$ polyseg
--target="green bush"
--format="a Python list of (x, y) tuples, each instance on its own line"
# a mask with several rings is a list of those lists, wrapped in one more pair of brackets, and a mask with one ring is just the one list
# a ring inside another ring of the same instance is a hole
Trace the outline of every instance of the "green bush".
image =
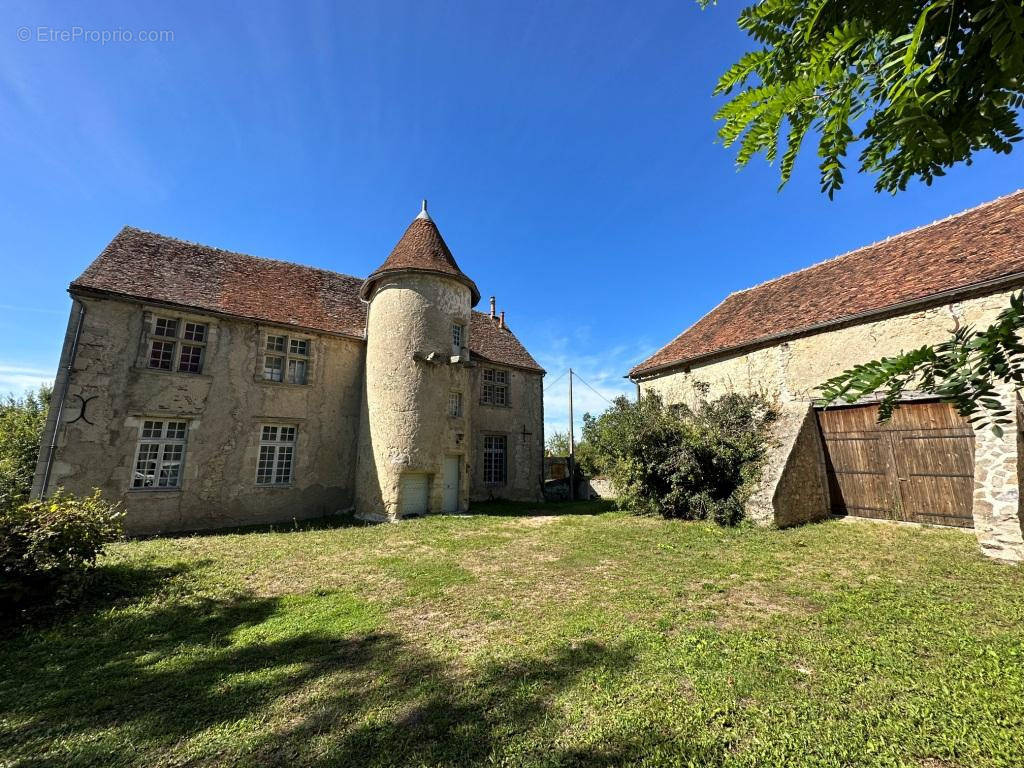
[(57, 605), (65, 603), (79, 596), (87, 584), (92, 568), (105, 545), (122, 535), (122, 514), (117, 504), (109, 504), (97, 489), (91, 496), (77, 498), (59, 489), (52, 497), (0, 510), (0, 609), (7, 610), (42, 602)]
[(36, 392), (30, 392), (23, 398), (18, 399), (11, 396), (0, 402), (0, 509), (7, 509), (27, 500), (30, 494), (43, 430), (46, 422), (48, 405), (52, 392), (49, 387), (42, 387)]
[(657, 394), (649, 393), (637, 402), (618, 397), (612, 407), (596, 418), (584, 416), (584, 440), (590, 444), (595, 469), (610, 476), (619, 491), (619, 504), (641, 514), (660, 514), (666, 518), (711, 519), (723, 525), (734, 525), (742, 519), (744, 506), (760, 474), (768, 445), (769, 426), (777, 416), (767, 399), (760, 395), (727, 394), (710, 402), (703, 397), (704, 390), (696, 388), (701, 395), (696, 409), (678, 405), (666, 407)]

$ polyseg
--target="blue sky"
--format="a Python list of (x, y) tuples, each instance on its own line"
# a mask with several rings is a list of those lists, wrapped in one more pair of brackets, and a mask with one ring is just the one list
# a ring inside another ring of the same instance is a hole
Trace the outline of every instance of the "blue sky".
[[(554, 379), (571, 364), (602, 396), (578, 386), (577, 415), (602, 409), (604, 397), (632, 390), (623, 374), (719, 302), (726, 294), (1024, 187), (1024, 154), (979, 157), (976, 163), (895, 197), (873, 193), (871, 180), (854, 175), (833, 203), (819, 193), (813, 152), (802, 157), (789, 187), (777, 193), (777, 171), (760, 161), (737, 173), (731, 153), (715, 143), (713, 82), (749, 44), (734, 23), (739, 4), (727, 2), (703, 12), (686, 0), (629, 4), (619, 2), (209, 3), (49, 3), (34, 1), (0, 9), (0, 188), (0, 393), (53, 377), (69, 305), (65, 287), (125, 224), (238, 251), (364, 275), (383, 261), (424, 198), (463, 269), (507, 311), (508, 322)], [(548, 389), (547, 426), (565, 428), (565, 378)], [(153, 42), (122, 41), (142, 30), (170, 33)], [(105, 30), (123, 40), (94, 41)]]

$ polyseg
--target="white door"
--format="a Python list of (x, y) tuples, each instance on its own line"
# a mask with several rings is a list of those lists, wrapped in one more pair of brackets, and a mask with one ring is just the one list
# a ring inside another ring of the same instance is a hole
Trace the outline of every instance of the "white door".
[(444, 463), (444, 486), (443, 511), (447, 513), (457, 512), (459, 509), (459, 499), (460, 457), (454, 456), (446, 456)]
[(408, 473), (402, 475), (400, 486), (400, 507), (402, 516), (422, 515), (427, 513), (428, 505), (428, 475), (421, 473)]

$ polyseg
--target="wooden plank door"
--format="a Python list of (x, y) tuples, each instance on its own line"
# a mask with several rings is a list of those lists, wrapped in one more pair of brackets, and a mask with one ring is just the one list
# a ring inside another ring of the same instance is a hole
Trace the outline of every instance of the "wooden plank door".
[(832, 512), (838, 514), (966, 527), (972, 527), (974, 448), (973, 429), (949, 404), (934, 402), (905, 403), (896, 410), (890, 422), (878, 425), (876, 405), (842, 407), (819, 411), (818, 420), (824, 444)]

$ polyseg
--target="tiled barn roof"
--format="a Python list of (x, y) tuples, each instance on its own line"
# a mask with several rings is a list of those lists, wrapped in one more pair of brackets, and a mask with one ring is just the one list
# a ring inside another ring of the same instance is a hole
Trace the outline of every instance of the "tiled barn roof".
[(1024, 189), (950, 217), (733, 294), (678, 337), (630, 371), (630, 377), (637, 378), (721, 354), (739, 351), (782, 339), (853, 322), (875, 315), (897, 313), (906, 305), (935, 301), (984, 289), (987, 284), (1001, 281), (1024, 284)]
[(423, 210), (411, 223), (384, 263), (367, 278), (361, 291), (361, 298), (368, 298), (377, 279), (388, 274), (408, 271), (438, 273), (454, 278), (470, 287), (472, 294), (472, 306), (476, 305), (480, 298), (480, 294), (476, 284), (461, 271), (438, 229), (436, 225), (426, 212), (426, 201)]
[[(193, 243), (125, 226), (70, 287), (73, 292), (79, 290), (194, 309), (362, 339), (366, 322), (366, 304), (358, 297), (363, 279), (288, 262), (265, 259)], [(491, 329), (490, 317), (474, 311), (469, 351), (489, 361), (543, 372), (511, 331)]]

